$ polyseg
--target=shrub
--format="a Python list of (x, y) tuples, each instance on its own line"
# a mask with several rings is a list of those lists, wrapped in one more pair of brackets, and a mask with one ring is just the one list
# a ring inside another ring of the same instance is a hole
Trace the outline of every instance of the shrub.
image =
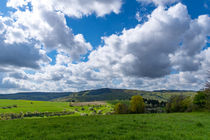
[(130, 103), (130, 109), (131, 113), (144, 113), (145, 109), (144, 102), (143, 98), (139, 95), (135, 95), (137, 96), (132, 96)]
[(169, 100), (166, 106), (166, 112), (170, 113), (173, 112), (191, 112), (193, 108), (192, 100), (191, 97), (187, 97), (182, 95), (175, 95), (177, 96), (172, 96)]
[(207, 96), (204, 91), (199, 91), (195, 96), (193, 102), (193, 103), (199, 107), (200, 108), (204, 108), (206, 104), (206, 100)]
[(210, 110), (210, 90), (207, 90), (205, 91), (206, 95), (206, 109)]
[(195, 96), (193, 102), (196, 107), (196, 109), (206, 109), (210, 110), (210, 91), (208, 90), (204, 90), (206, 91), (199, 91)]
[(185, 112), (192, 112), (193, 110), (193, 98), (191, 97), (184, 97), (186, 98), (182, 101), (182, 105), (180, 106), (182, 106), (182, 110)]
[(128, 113), (128, 108), (126, 104), (118, 103), (116, 104), (114, 109), (116, 114), (124, 114)]

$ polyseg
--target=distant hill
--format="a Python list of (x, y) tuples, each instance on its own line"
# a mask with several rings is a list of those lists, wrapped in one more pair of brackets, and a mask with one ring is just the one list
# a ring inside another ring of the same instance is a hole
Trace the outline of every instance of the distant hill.
[(152, 92), (195, 92), (197, 91), (189, 90), (155, 90)]
[(174, 95), (178, 95), (182, 94), (187, 96), (191, 96), (195, 94), (197, 92), (192, 91), (188, 91), (178, 90), (174, 91), (170, 90), (169, 91), (165, 90), (153, 91), (144, 91), (136, 90), (120, 89), (116, 89), (102, 88), (104, 89), (89, 90), (77, 92), (29, 92), (13, 94), (0, 94), (0, 99), (9, 99), (26, 100), (45, 101), (62, 101), (60, 102), (69, 101), (81, 101), (81, 102), (85, 101), (85, 102), (89, 101), (93, 101), (122, 100), (128, 100), (134, 95), (140, 95), (144, 97), (142, 98), (149, 99), (150, 99), (162, 101), (167, 101), (170, 97)]
[(52, 100), (56, 101), (95, 101), (114, 100), (126, 100), (130, 99), (133, 95), (140, 95), (144, 97), (142, 98), (148, 99), (152, 99), (162, 101), (167, 101), (170, 97), (174, 95), (178, 95), (182, 94), (187, 96), (191, 96), (195, 94), (195, 92), (183, 91), (174, 91), (172, 92), (164, 90), (165, 91), (157, 91), (153, 92), (149, 91), (131, 90), (123, 89), (115, 89), (103, 88), (105, 89), (89, 90), (78, 92), (71, 93), (69, 96), (57, 98)]
[(68, 95), (72, 93), (70, 92), (26, 92), (24, 93), (8, 94), (0, 94), (0, 99), (11, 99), (26, 100), (44, 101), (47, 101), (62, 97), (68, 96)]

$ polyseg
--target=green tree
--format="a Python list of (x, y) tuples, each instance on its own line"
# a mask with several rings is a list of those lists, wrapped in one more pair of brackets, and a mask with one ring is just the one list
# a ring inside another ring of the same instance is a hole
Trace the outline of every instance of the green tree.
[(177, 96), (172, 96), (169, 100), (166, 106), (166, 110), (168, 113), (175, 112), (188, 112), (192, 111), (193, 107), (191, 106), (193, 106), (191, 97), (187, 97), (182, 95), (175, 95)]
[(130, 109), (131, 113), (144, 113), (145, 109), (144, 101), (142, 97), (139, 95), (135, 95), (137, 96), (132, 96), (130, 103)]
[(128, 113), (128, 108), (126, 104), (121, 103), (117, 103), (115, 106), (114, 110), (116, 114), (124, 114)]
[(207, 96), (205, 92), (206, 91), (199, 91), (195, 96), (193, 102), (193, 103), (199, 107), (200, 108), (204, 108), (207, 102), (206, 98), (207, 100)]

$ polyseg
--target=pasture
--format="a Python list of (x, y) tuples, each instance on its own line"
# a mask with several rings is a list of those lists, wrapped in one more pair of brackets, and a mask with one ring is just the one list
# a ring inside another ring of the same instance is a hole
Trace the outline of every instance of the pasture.
[(209, 120), (210, 113), (177, 113), (173, 114), (152, 114), (114, 115), (104, 116), (106, 115), (88, 116), (60, 117), (50, 118), (34, 119), (12, 120), (0, 121), (0, 140), (9, 140), (14, 139), (19, 140), (26, 139), (35, 140), (40, 139), (61, 140), (59, 139), (66, 140), (72, 139), (83, 140), (105, 139), (110, 140), (129, 140), (127, 139), (137, 140), (141, 139), (146, 140), (184, 140), (188, 139), (201, 140), (206, 140), (210, 138), (210, 118)]
[(41, 101), (37, 101), (17, 100), (0, 100), (0, 120), (2, 119), (23, 118), (31, 116), (29, 117), (43, 117), (48, 116), (46, 117), (55, 116), (65, 115), (76, 116), (85, 115), (85, 116), (89, 115), (106, 114), (110, 114), (113, 110), (113, 105), (108, 104), (105, 102), (84, 102), (82, 103), (78, 102), (74, 103), (64, 102), (57, 102)]
[(63, 111), (64, 109), (68, 110), (69, 108), (69, 103), (67, 102), (58, 102), (40, 101), (36, 101), (18, 100), (8, 100), (0, 99), (0, 113), (15, 113), (24, 112), (22, 113), (29, 112), (35, 112), (33, 111), (42, 112), (46, 112), (46, 111), (50, 112)]

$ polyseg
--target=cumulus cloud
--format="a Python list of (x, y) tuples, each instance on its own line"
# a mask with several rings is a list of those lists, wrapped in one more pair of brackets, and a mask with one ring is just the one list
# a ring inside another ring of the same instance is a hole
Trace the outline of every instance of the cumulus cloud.
[(137, 12), (135, 18), (136, 16), (136, 20), (139, 22), (143, 21), (142, 20), (142, 16), (141, 18), (140, 12)]
[(19, 72), (11, 72), (10, 74), (9, 72), (9, 77), (12, 77), (16, 79), (20, 79), (27, 80), (28, 78), (28, 77), (25, 73)]
[(82, 16), (86, 16), (90, 15), (94, 13), (98, 16), (100, 17), (110, 13), (113, 12), (117, 14), (121, 11), (120, 10), (122, 4), (122, 0), (87, 0), (89, 1), (83, 0), (58, 0), (44, 0), (46, 1), (38, 0), (9, 0), (7, 4), (7, 6), (15, 8), (26, 6), (27, 6), (29, 2), (31, 2), (33, 6), (41, 5), (41, 6), (52, 10), (60, 11), (66, 15), (70, 16), (71, 17), (76, 17), (81, 18)]
[(33, 47), (32, 48), (30, 44), (14, 44), (12, 45), (4, 43), (1, 39), (0, 41), (1, 50), (0, 53), (0, 67), (14, 66), (15, 67), (25, 67), (38, 69), (40, 67), (39, 62), (42, 61), (49, 61), (48, 57), (44, 54), (42, 54), (40, 50), (37, 48)]
[(137, 25), (134, 29), (124, 30), (120, 36), (114, 35), (104, 38), (105, 46), (90, 54), (90, 61), (94, 61), (94, 64), (98, 65), (102, 68), (106, 63), (107, 67), (111, 67), (113, 71), (117, 71), (121, 72), (125, 75), (141, 77), (148, 77), (152, 78), (161, 77), (167, 75), (171, 72), (171, 63), (169, 58), (169, 54), (175, 53), (184, 34), (189, 28), (190, 19), (188, 15), (187, 10), (185, 6), (181, 4), (177, 4), (177, 5), (166, 10), (162, 7), (158, 7), (157, 9), (153, 11), (147, 22), (142, 25)]
[(194, 71), (198, 70), (201, 65), (201, 63), (203, 60), (202, 54), (201, 56), (200, 54), (201, 52), (204, 48), (207, 42), (207, 36), (210, 36), (210, 30), (209, 26), (210, 22), (210, 17), (207, 15), (201, 15), (203, 16), (199, 16), (198, 19), (193, 20), (191, 21), (189, 30), (185, 33), (183, 37), (183, 41), (180, 49), (173, 55), (171, 55), (171, 60), (175, 68), (182, 71)]
[[(4, 23), (0, 24), (0, 30), (6, 39), (1, 42), (7, 49), (16, 44), (16, 48), (25, 51), (23, 55), (18, 51), (14, 51), (21, 59), (25, 58), (32, 63), (31, 67), (26, 61), (23, 66), (16, 62), (0, 59), (0, 66), (6, 65), (31, 68), (32, 66), (41, 67), (33, 73), (29, 73), (25, 72), (26, 68), (19, 70), (10, 71), (0, 67), (0, 81), (4, 87), (13, 87), (18, 90), (26, 89), (36, 91), (74, 91), (104, 87), (115, 88), (126, 88), (150, 90), (159, 89), (192, 89), (199, 90), (205, 81), (205, 72), (209, 70), (210, 62), (210, 48), (204, 49), (207, 42), (207, 38), (210, 34), (209, 23), (210, 25), (210, 19), (208, 15), (204, 15), (192, 20), (189, 15), (186, 6), (180, 3), (166, 9), (162, 6), (170, 1), (162, 1), (150, 0), (159, 6), (148, 16), (148, 20), (142, 24), (138, 24), (135, 28), (125, 29), (119, 34), (103, 37), (104, 45), (99, 46), (96, 50), (91, 51), (87, 62), (72, 63), (73, 59), (78, 60), (82, 54), (86, 54), (88, 50), (91, 50), (91, 46), (81, 34), (74, 35), (71, 29), (66, 24), (65, 15), (77, 17), (85, 16), (94, 13), (98, 16), (104, 16), (105, 14), (100, 14), (94, 7), (88, 8), (88, 2), (79, 0), (74, 4), (84, 3), (83, 10), (75, 6), (74, 12), (70, 12), (68, 8), (61, 9), (71, 1), (62, 0), (57, 7), (53, 3), (56, 1), (36, 1), (30, 0), (32, 7), (22, 11), (18, 7), (27, 6), (27, 3), (14, 4), (17, 6), (11, 6), (17, 9), (11, 18), (9, 26)], [(45, 52), (40, 52), (40, 50), (44, 51), (42, 47), (29, 47), (22, 45), (32, 41), (32, 40), (49, 50), (56, 49), (57, 51), (56, 60), (54, 65), (49, 64), (41, 65), (38, 62), (43, 59)], [(91, 0), (90, 4), (98, 3), (105, 4), (112, 12), (119, 13), (109, 6), (112, 1), (103, 1)], [(9, 54), (8, 53), (0, 53), (0, 58), (5, 54)], [(29, 58), (25, 53), (29, 54), (32, 53)], [(17, 35), (19, 40), (14, 39)], [(106, 15), (111, 11), (107, 10)], [(14, 56), (14, 60), (19, 58)], [(22, 30), (24, 34), (20, 34)], [(31, 19), (26, 17), (33, 17)]]
[[(48, 49), (55, 49), (61, 52), (68, 52), (70, 55), (72, 60), (79, 60), (81, 55), (86, 54), (92, 47), (90, 43), (86, 42), (82, 34), (74, 35), (71, 29), (67, 26), (66, 22), (65, 15), (72, 17), (77, 17), (79, 18), (83, 16), (87, 16), (94, 13), (98, 16), (103, 16), (112, 12), (119, 13), (122, 4), (122, 0), (94, 0), (88, 1), (80, 0), (76, 1), (72, 0), (63, 0), (59, 1), (55, 0), (42, 1), (32, 0), (9, 0), (6, 5), (9, 7), (15, 8), (17, 11), (12, 14), (13, 21), (12, 25), (7, 29), (5, 37), (6, 37), (5, 42), (10, 44), (17, 43), (21, 43), (30, 41), (32, 39), (39, 41)], [(24, 6), (25, 10), (21, 10)], [(2, 24), (0, 28), (1, 29)]]
[(4, 78), (1, 83), (0, 85), (0, 89), (8, 89), (6, 90), (10, 89), (13, 89), (20, 88), (19, 84), (17, 83), (13, 80), (9, 78)]
[[(52, 0), (45, 1), (29, 0), (8, 0), (7, 6), (16, 9), (12, 12), (10, 12), (10, 17), (4, 17), (0, 16), (0, 29), (1, 39), (0, 43), (1, 47), (0, 58), (0, 69), (3, 74), (4, 79), (7, 78), (18, 83), (23, 83), (28, 86), (30, 90), (42, 89), (42, 87), (35, 84), (42, 82), (43, 82), (43, 89), (50, 84), (52, 89), (52, 81), (63, 81), (65, 75), (63, 74), (65, 65), (67, 65), (73, 61), (78, 61), (82, 55), (86, 54), (92, 48), (91, 44), (86, 41), (82, 34), (73, 35), (72, 30), (67, 25), (65, 16), (80, 18), (83, 16), (87, 16), (91, 14), (96, 14), (97, 17), (101, 17), (112, 12), (118, 14), (122, 4), (122, 0), (97, 0), (85, 1), (81, 0), (75, 1), (74, 0), (70, 1), (64, 0), (60, 1)], [(56, 60), (57, 66), (44, 65), (39, 61), (49, 61), (49, 59), (46, 55), (46, 51), (56, 50), (58, 53)], [(10, 73), (9, 69), (18, 67), (23, 68), (27, 68), (40, 69), (35, 71), (35, 74), (28, 74), (28, 76), (18, 72), (14, 69), (13, 73)], [(68, 70), (68, 75), (72, 72)], [(53, 86), (57, 87), (59, 84)], [(32, 80), (30, 82), (26, 80)]]
[(137, 1), (145, 4), (149, 4), (152, 3), (156, 5), (161, 5), (161, 6), (165, 5), (169, 5), (177, 2), (181, 0), (137, 0)]
[(62, 12), (54, 11), (49, 10), (44, 7), (42, 7), (42, 5), (37, 4), (37, 5), (32, 2), (33, 10), (31, 11), (28, 9), (24, 10), (26, 11), (17, 10), (12, 16), (13, 21), (9, 27), (7, 29), (5, 36), (5, 42), (9, 44), (31, 42), (31, 40), (34, 40), (44, 45), (44, 47), (48, 50), (54, 50), (54, 49), (59, 51), (68, 52), (73, 60), (79, 60), (80, 56), (87, 53), (88, 50), (91, 50), (91, 45), (85, 41), (84, 37), (80, 34), (76, 35), (73, 34), (71, 29), (66, 25), (66, 21), (65, 16)]

